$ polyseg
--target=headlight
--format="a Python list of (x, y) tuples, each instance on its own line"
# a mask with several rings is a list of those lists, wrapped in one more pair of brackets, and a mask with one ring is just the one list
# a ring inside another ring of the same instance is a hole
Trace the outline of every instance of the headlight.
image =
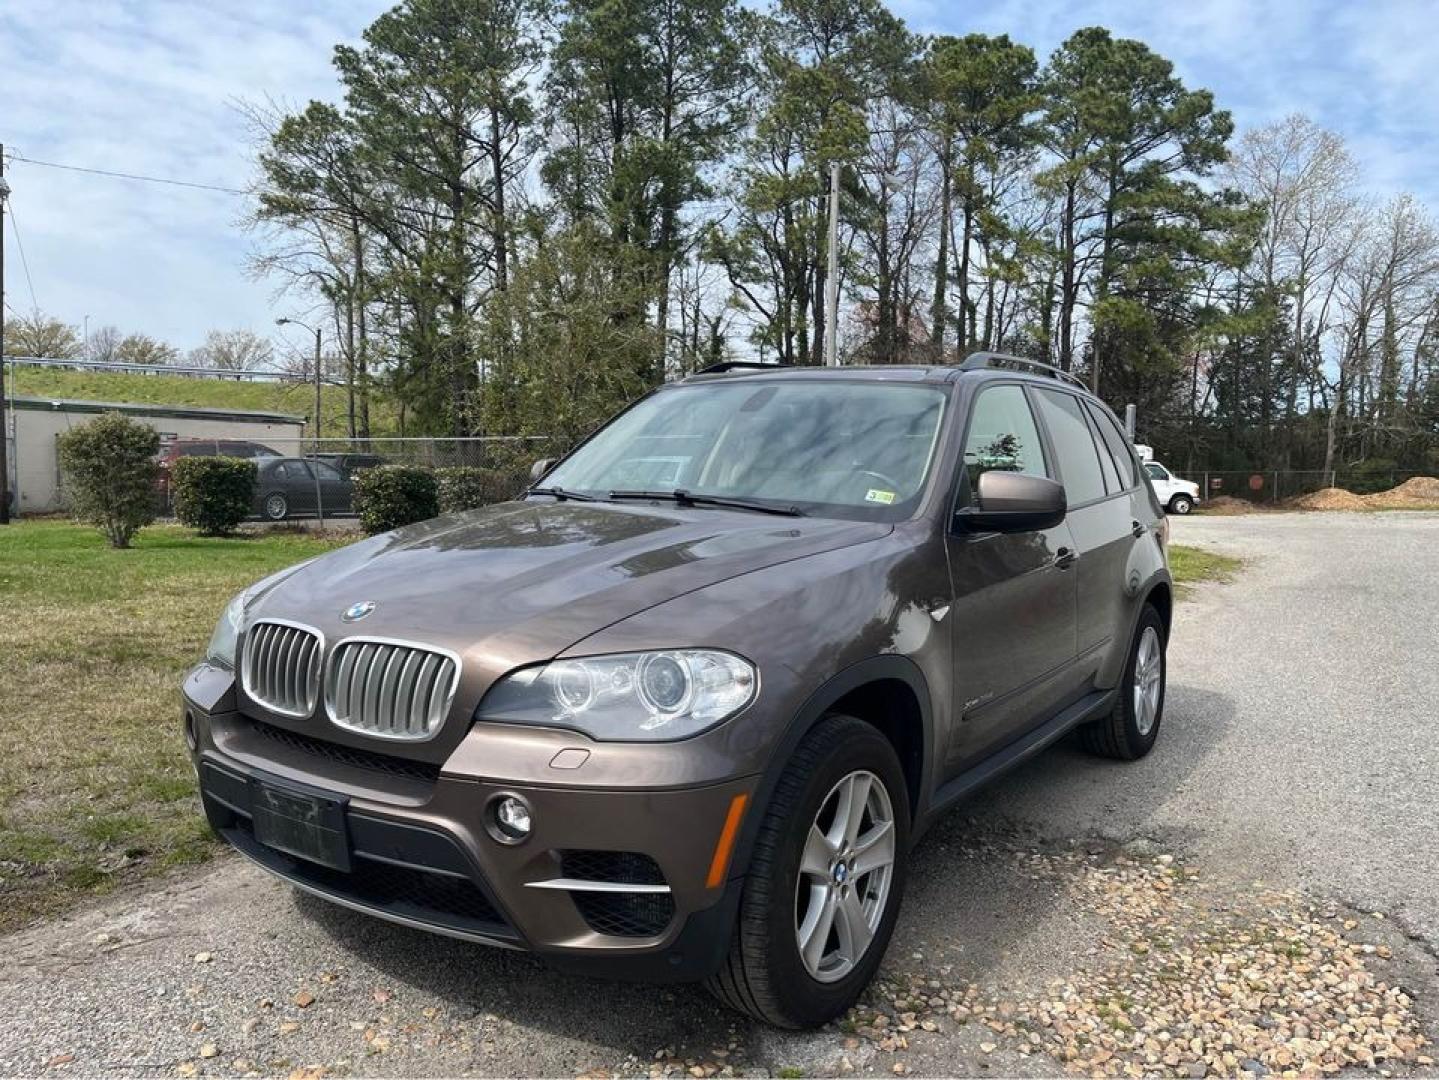
[(237, 640), (246, 607), (266, 592), (293, 574), (315, 561), (316, 556), (270, 575), (253, 584), (234, 597), (227, 606), (214, 631), (206, 650), (206, 660), (234, 669)]
[(241, 593), (233, 598), (227, 606), (213, 633), (206, 650), (206, 660), (233, 669), (235, 662), (236, 646), (247, 597), (247, 593)]
[(661, 741), (690, 737), (720, 722), (749, 704), (757, 690), (757, 673), (751, 663), (731, 653), (704, 649), (682, 649), (562, 660), (516, 672), (497, 683), (484, 698), (475, 714), (478, 720), (572, 728), (601, 741)]

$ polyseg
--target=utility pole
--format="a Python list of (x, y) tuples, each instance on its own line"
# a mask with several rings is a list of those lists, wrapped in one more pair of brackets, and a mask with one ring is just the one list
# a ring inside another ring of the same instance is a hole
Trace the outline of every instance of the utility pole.
[(313, 368), (313, 374), (315, 398), (314, 409), (314, 452), (312, 456), (311, 470), (314, 476), (316, 499), (316, 512), (319, 525), (323, 528), (324, 521), (321, 483), (319, 470), (320, 454), (322, 387), (321, 362), (322, 352), (322, 331), (319, 327), (312, 328), (297, 320), (283, 317), (276, 320), (276, 325), (282, 326), (293, 324), (312, 331), (315, 341)]
[(4, 145), (0, 142), (0, 526), (10, 522), (10, 503), (8, 463), (9, 414), (6, 401), (4, 380), (5, 370), (4, 333), (4, 209), (10, 190), (8, 183), (4, 178)]
[(838, 366), (837, 339), (838, 292), (838, 234), (840, 163), (836, 161), (830, 163), (829, 186), (829, 214), (828, 225), (826, 295), (825, 299), (826, 317), (824, 352), (826, 366)]

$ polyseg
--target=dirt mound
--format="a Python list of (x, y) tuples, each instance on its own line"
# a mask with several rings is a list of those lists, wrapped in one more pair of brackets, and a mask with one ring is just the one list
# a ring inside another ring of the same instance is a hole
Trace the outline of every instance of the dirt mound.
[(1383, 509), (1402, 509), (1439, 508), (1439, 478), (1427, 476), (1418, 476), (1410, 479), (1389, 490), (1366, 496), (1365, 501), (1371, 507)]
[(1248, 500), (1226, 495), (1221, 495), (1201, 503), (1196, 512), (1218, 516), (1232, 516), (1264, 512), (1264, 508), (1259, 505)]
[(1330, 487), (1293, 499), (1291, 505), (1304, 510), (1327, 511), (1350, 511), (1370, 509), (1370, 504), (1362, 497), (1344, 489)]

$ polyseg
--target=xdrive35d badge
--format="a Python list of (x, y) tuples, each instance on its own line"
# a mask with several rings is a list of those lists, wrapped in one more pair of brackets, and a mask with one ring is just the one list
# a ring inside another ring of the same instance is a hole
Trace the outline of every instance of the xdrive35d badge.
[(848, 1009), (877, 970), (896, 924), (915, 838), (981, 783), (1074, 730), (1091, 751), (1122, 760), (1147, 755), (1161, 731), (1172, 598), (1165, 518), (1129, 441), (1111, 412), (1067, 374), (1015, 358), (979, 353), (957, 366), (799, 369), (724, 363), (644, 396), (557, 463), (537, 462), (533, 485), (518, 499), (375, 536), (262, 580), (232, 600), (184, 687), (184, 721), (210, 826), (259, 866), (301, 888), (382, 918), (481, 944), (529, 950), (558, 968), (602, 976), (703, 982), (726, 1004), (781, 1026), (819, 1025)]

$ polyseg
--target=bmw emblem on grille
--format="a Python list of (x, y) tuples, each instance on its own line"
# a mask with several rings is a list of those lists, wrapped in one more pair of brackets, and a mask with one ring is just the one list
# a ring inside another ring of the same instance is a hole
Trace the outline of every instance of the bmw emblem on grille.
[(342, 613), (341, 620), (348, 623), (360, 621), (372, 613), (376, 607), (376, 603), (372, 601), (362, 601), (353, 604)]

